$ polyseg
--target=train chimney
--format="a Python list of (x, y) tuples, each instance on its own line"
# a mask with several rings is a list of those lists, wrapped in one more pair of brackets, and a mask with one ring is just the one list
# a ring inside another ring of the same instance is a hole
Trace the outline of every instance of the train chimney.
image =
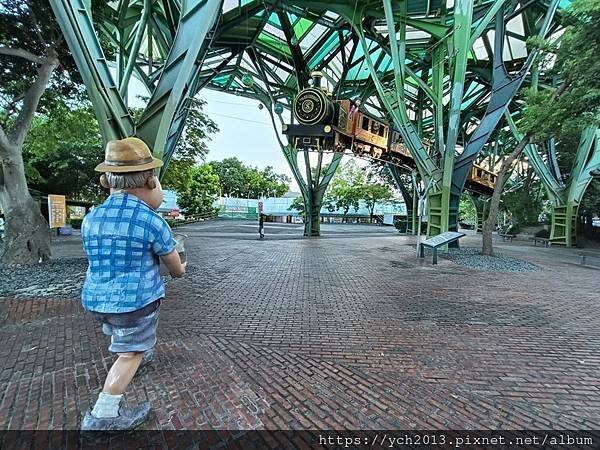
[(321, 72), (317, 71), (315, 71), (311, 74), (313, 82), (313, 87), (319, 89), (321, 88), (321, 80), (323, 76)]

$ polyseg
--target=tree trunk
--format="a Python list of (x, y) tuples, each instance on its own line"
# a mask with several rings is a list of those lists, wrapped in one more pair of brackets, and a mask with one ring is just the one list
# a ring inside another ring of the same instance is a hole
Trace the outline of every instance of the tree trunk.
[(11, 148), (9, 152), (10, 156), (3, 158), (0, 168), (2, 175), (0, 179), (0, 204), (3, 208), (5, 217), (5, 232), (0, 251), (0, 264), (33, 264), (48, 260), (50, 256), (50, 233), (48, 224), (41, 213), (38, 205), (28, 192), (21, 153), (20, 149)]
[[(0, 247), (0, 265), (21, 264), (34, 264), (50, 259), (50, 232), (47, 223), (41, 213), (39, 207), (29, 194), (25, 174), (22, 152), (23, 143), (29, 130), (39, 103), (54, 70), (59, 64), (56, 51), (50, 46), (45, 57), (40, 58), (26, 52), (24, 57), (39, 64), (36, 79), (23, 96), (22, 106), (11, 130), (7, 133), (0, 126), (0, 204), (5, 214), (5, 234)], [(3, 48), (5, 53), (10, 49)]]
[(484, 221), (482, 231), (482, 255), (493, 256), (493, 250), (492, 237), (495, 226), (501, 198), (504, 186), (506, 174), (512, 164), (519, 156), (530, 142), (530, 135), (526, 134), (521, 140), (511, 154), (503, 161), (497, 177), (497, 181), (493, 193), (491, 200), (487, 219)]

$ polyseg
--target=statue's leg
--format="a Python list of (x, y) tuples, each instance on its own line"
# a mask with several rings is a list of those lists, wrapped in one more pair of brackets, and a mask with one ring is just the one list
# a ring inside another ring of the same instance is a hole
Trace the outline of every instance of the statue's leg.
[(132, 313), (111, 314), (94, 314), (95, 318), (103, 323), (103, 331), (111, 337), (110, 351), (118, 355), (117, 359), (110, 369), (101, 392), (92, 410), (85, 415), (81, 424), (81, 430), (125, 430), (134, 428), (148, 420), (151, 410), (149, 402), (145, 402), (138, 406), (130, 407), (123, 403), (123, 395), (141, 364), (145, 353), (151, 353), (156, 343), (156, 331), (158, 323), (160, 300)]
[(128, 352), (126, 353), (119, 353), (118, 358), (112, 366), (108, 374), (104, 385), (103, 392), (112, 395), (119, 395), (124, 393), (135, 374), (142, 360), (143, 352)]

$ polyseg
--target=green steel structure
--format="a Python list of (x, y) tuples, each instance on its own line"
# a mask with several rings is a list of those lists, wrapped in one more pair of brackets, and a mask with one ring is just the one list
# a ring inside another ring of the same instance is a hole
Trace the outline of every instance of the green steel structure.
[[(422, 185), (428, 187), (428, 234), (433, 235), (457, 228), (458, 203), (472, 164), (485, 158), (484, 150), (494, 143), (494, 132), (510, 116), (508, 105), (516, 105), (521, 86), (530, 82), (530, 70), (537, 52), (526, 47), (526, 40), (532, 36), (549, 36), (561, 29), (561, 9), (570, 3), (563, 0), (343, 0), (285, 2), (277, 0), (120, 0), (94, 5), (95, 17), (91, 15), (91, 0), (50, 0), (93, 102), (104, 139), (136, 135), (145, 140), (166, 166), (180, 137), (191, 102), (200, 90), (206, 87), (256, 99), (269, 110), (274, 128), (279, 129), (298, 91), (308, 86), (311, 71), (322, 71), (325, 83), (335, 98), (360, 98), (364, 110), (394, 124), (411, 154)], [(335, 153), (328, 165), (323, 164), (323, 153), (318, 154), (317, 170), (311, 171), (309, 154), (280, 140), (281, 148), (302, 191), (307, 207), (306, 235), (318, 235), (318, 212), (327, 186), (343, 155)], [(573, 211), (587, 185), (578, 179), (568, 188), (562, 189), (554, 216), (565, 215), (564, 235), (568, 235)], [(127, 106), (127, 93), (133, 76), (147, 88), (150, 98), (142, 116), (136, 123)], [(591, 167), (584, 149), (590, 151), (596, 131), (591, 129), (582, 142), (581, 174)], [(528, 150), (528, 158), (538, 152), (540, 176), (552, 168), (535, 147)], [(417, 199), (405, 188), (408, 209)], [(391, 173), (399, 180), (397, 167)]]

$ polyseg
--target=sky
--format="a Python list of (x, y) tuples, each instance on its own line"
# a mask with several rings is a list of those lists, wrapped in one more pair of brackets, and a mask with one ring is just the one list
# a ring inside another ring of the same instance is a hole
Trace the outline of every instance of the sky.
[[(292, 178), (292, 174), (280, 148), (269, 114), (265, 108), (260, 110), (258, 106), (259, 102), (243, 97), (212, 90), (204, 89), (196, 96), (208, 102), (202, 109), (210, 118), (218, 124), (220, 131), (211, 136), (212, 140), (208, 143), (209, 153), (206, 161), (219, 160), (235, 156), (247, 165), (256, 166), (261, 169), (267, 166), (272, 166), (276, 173), (283, 173)], [(295, 181), (293, 190), (298, 190)], [(281, 135), (285, 143), (285, 137)]]

